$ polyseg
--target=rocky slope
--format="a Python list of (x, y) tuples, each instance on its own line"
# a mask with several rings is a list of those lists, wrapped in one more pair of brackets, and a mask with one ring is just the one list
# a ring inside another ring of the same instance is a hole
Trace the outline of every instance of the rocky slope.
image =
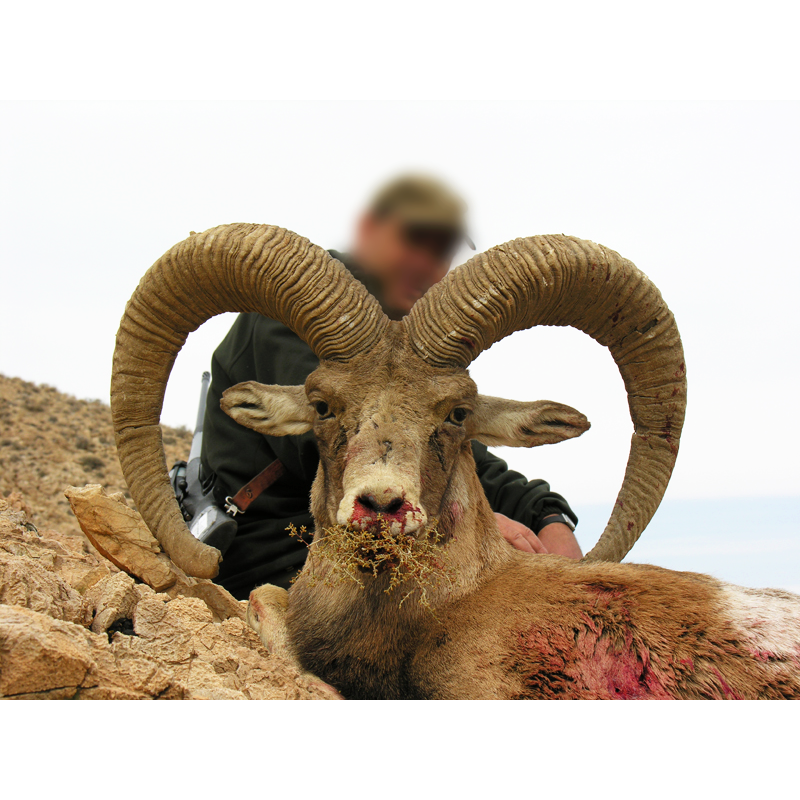
[[(137, 551), (142, 562), (131, 569), (124, 554), (114, 549), (114, 563), (106, 557), (112, 553), (114, 531), (91, 530), (91, 542), (82, 531), (64, 494), (66, 487), (102, 483), (110, 493), (123, 493), (112, 500), (96, 486), (82, 497), (117, 505), (115, 514), (141, 520), (123, 501), (126, 490), (114, 449), (109, 407), (99, 402), (88, 402), (65, 396), (54, 389), (0, 376), (0, 698), (148, 699), (330, 699), (331, 692), (283, 658), (269, 654), (245, 621), (245, 603), (238, 603), (219, 586), (186, 578), (154, 543)], [(188, 431), (164, 429), (168, 463), (187, 456), (192, 436)], [(148, 576), (159, 573), (161, 584)], [(139, 538), (150, 536), (143, 526)]]
[[(102, 484), (111, 492), (121, 491), (129, 498), (116, 453), (109, 406), (99, 401), (85, 401), (60, 393), (54, 388), (0, 375), (0, 497), (16, 491), (21, 493), (29, 507), (30, 521), (39, 526), (58, 530), (61, 534), (80, 533), (80, 528), (63, 493), (66, 486), (82, 486), (88, 483)], [(168, 465), (188, 457), (192, 433), (185, 429), (164, 428), (164, 442)]]

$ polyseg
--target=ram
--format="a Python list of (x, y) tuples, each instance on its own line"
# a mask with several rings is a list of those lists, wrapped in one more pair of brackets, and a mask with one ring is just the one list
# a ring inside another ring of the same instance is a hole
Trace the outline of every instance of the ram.
[[(600, 245), (562, 235), (517, 239), (476, 256), (428, 292), (402, 322), (390, 322), (364, 287), (324, 251), (282, 228), (236, 224), (193, 235), (160, 258), (137, 287), (121, 321), (114, 358), (111, 401), (120, 460), (134, 501), (173, 561), (195, 576), (214, 577), (221, 555), (190, 536), (168, 484), (158, 418), (171, 365), (189, 333), (213, 315), (226, 311), (259, 312), (286, 324), (308, 343), (321, 360), (302, 388), (241, 384), (226, 392), (222, 407), (239, 422), (273, 436), (315, 431), (321, 458), (310, 501), (315, 522), (313, 555), (287, 597), (273, 587), (254, 592), (249, 615), (267, 643), (282, 639), (301, 665), (351, 698), (759, 698), (800, 696), (800, 597), (788, 593), (735, 587), (706, 576), (620, 562), (659, 506), (676, 460), (686, 401), (685, 364), (676, 322), (655, 286), (633, 264)], [(519, 553), (502, 539), (478, 480), (469, 442), (531, 447), (580, 435), (589, 425), (581, 413), (551, 401), (521, 403), (480, 395), (466, 368), (480, 353), (510, 333), (537, 325), (571, 325), (608, 347), (624, 379), (634, 430), (626, 472), (611, 518), (599, 541), (582, 562)], [(384, 552), (425, 552), (433, 577), (405, 594), (396, 584), (403, 570)], [(266, 629), (267, 622), (285, 621), (286, 631)]]

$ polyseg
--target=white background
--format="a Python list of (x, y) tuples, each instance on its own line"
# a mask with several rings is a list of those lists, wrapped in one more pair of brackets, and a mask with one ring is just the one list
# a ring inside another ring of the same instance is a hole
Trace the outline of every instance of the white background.
[[(480, 250), (521, 235), (562, 232), (601, 242), (634, 261), (661, 288), (682, 330), (688, 368), (689, 406), (681, 453), (667, 498), (763, 498), (800, 496), (798, 397), (797, 246), (800, 119), (794, 22), (787, 3), (424, 3), (18, 3), (4, 10), (0, 47), (2, 80), (0, 142), (0, 293), (0, 372), (50, 384), (80, 397), (107, 399), (113, 339), (126, 300), (149, 264), (190, 231), (239, 220), (285, 225), (325, 247), (348, 248), (353, 218), (374, 186), (400, 168), (428, 169), (452, 181), (470, 201), (473, 236)], [(576, 504), (611, 504), (622, 479), (631, 429), (622, 383), (606, 350), (576, 331), (557, 329), (519, 333), (480, 357), (471, 371), (483, 392), (522, 399), (548, 398), (576, 406), (592, 420), (592, 430), (579, 440), (531, 451), (505, 449), (500, 453), (529, 477), (543, 477)], [(232, 318), (221, 316), (194, 334), (176, 363), (162, 416), (167, 424), (193, 425), (199, 377)]]

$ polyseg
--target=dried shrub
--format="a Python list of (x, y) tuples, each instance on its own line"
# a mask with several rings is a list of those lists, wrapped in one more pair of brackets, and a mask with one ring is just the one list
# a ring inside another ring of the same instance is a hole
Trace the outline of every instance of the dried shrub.
[(309, 557), (305, 571), (313, 585), (319, 579), (317, 558), (323, 559), (334, 567), (335, 579), (329, 572), (321, 581), (327, 585), (332, 585), (341, 579), (354, 581), (361, 589), (366, 587), (365, 581), (385, 572), (389, 574), (389, 584), (384, 591), (388, 594), (398, 590), (401, 595), (399, 606), (417, 592), (420, 605), (431, 610), (429, 590), (453, 584), (455, 575), (441, 547), (442, 535), (438, 532), (436, 520), (416, 536), (392, 533), (390, 524), (378, 515), (378, 531), (371, 527), (364, 530), (350, 526), (336, 525), (323, 529), (322, 535), (309, 544), (306, 538), (307, 530), (290, 525), (287, 531), (309, 547)]
[(91, 455), (87, 455), (80, 460), (80, 465), (88, 471), (97, 471), (101, 469), (105, 466), (105, 462), (96, 456)]

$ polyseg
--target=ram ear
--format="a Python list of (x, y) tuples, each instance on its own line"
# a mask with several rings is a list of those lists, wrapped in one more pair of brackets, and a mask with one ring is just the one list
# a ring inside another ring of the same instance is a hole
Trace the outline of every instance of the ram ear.
[(470, 436), (488, 445), (499, 446), (530, 447), (555, 443), (579, 436), (590, 428), (590, 423), (584, 415), (569, 406), (550, 401), (521, 402), (486, 396), (478, 394), (470, 427)]
[(312, 428), (314, 417), (313, 409), (309, 406), (304, 387), (296, 386), (265, 385), (252, 381), (235, 385), (223, 392), (220, 407), (238, 423), (264, 434), (274, 436), (298, 435), (306, 432)]

